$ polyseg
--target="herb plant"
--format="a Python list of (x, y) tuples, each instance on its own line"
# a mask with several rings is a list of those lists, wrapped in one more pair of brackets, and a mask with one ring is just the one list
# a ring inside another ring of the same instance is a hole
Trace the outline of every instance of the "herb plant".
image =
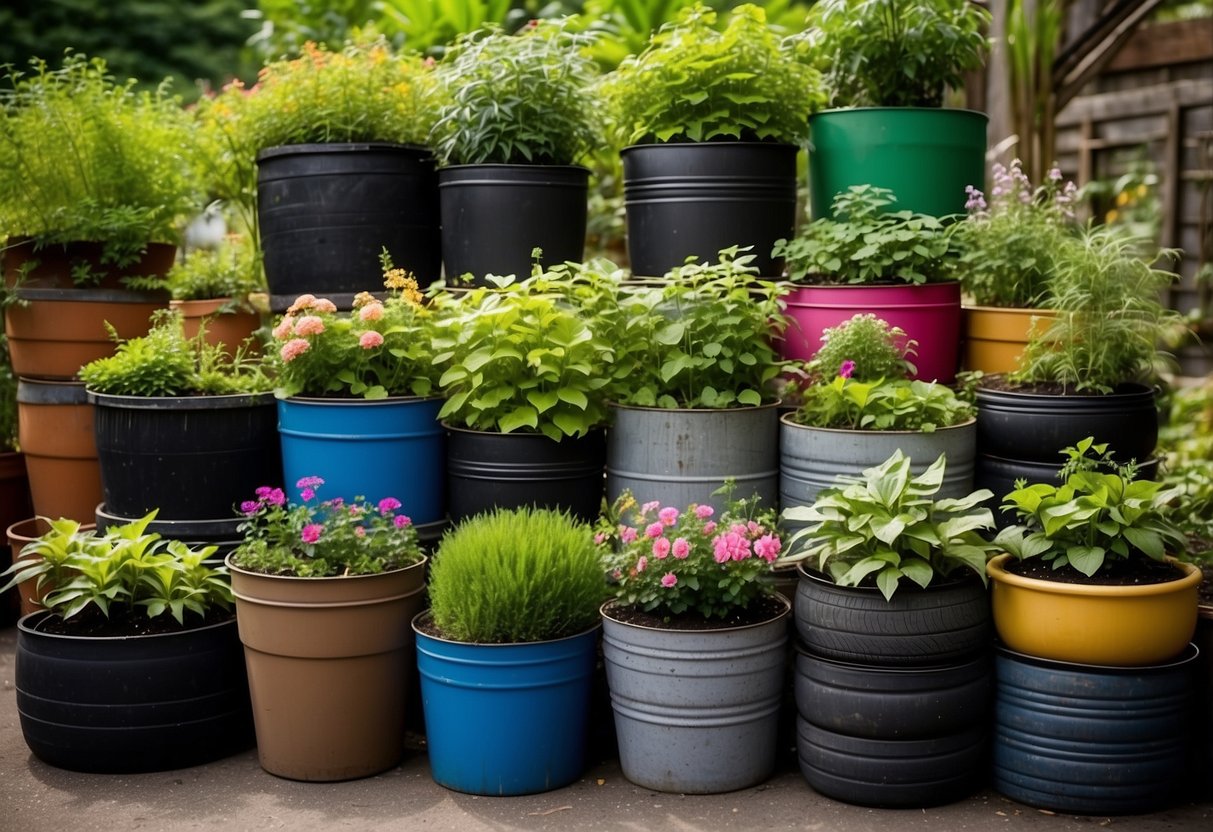
[(716, 28), (716, 13), (700, 4), (683, 10), (677, 19), (655, 31), (643, 53), (626, 58), (615, 71), (604, 77), (602, 88), (616, 142), (621, 146), (649, 142), (733, 140), (801, 143), (808, 137), (807, 118), (824, 100), (818, 73), (798, 60), (767, 25), (765, 11), (757, 5), (747, 4), (735, 8), (722, 32)]
[(32, 59), (26, 73), (10, 67), (0, 92), (0, 226), (8, 235), (32, 237), (36, 244), (94, 241), (103, 243), (103, 262), (124, 266), (134, 262), (148, 242), (175, 242), (180, 221), (200, 203), (199, 183), (193, 174), (194, 133), (190, 119), (163, 87), (154, 93), (135, 92), (133, 80), (121, 84), (108, 74), (104, 60), (68, 53), (60, 69), (51, 69), (44, 60)]
[(565, 436), (581, 436), (606, 422), (605, 397), (614, 350), (602, 333), (594, 330), (554, 286), (570, 274), (565, 267), (500, 289), (480, 287), (463, 296), (455, 310), (441, 322), (434, 341), (435, 363), (445, 368), (438, 382), (447, 398), (438, 416), (468, 429), (508, 433), (518, 430), (542, 433), (556, 441)]
[(231, 555), (231, 562), (242, 569), (268, 574), (310, 578), (375, 574), (414, 565), (423, 561), (416, 530), (408, 516), (398, 513), (401, 501), (388, 496), (372, 504), (359, 497), (348, 503), (340, 498), (319, 501), (316, 494), (324, 484), (322, 477), (301, 478), (296, 484), (299, 502), (290, 506), (282, 489), (264, 486), (257, 489), (255, 498), (243, 502), (239, 508), (245, 519), (239, 527), (245, 538)]
[(157, 515), (155, 511), (140, 519), (102, 532), (82, 530), (80, 522), (68, 519), (46, 520), (51, 530), (24, 548), (21, 554), (37, 556), (19, 559), (0, 576), (12, 576), (0, 594), (24, 581), (35, 580), (35, 594), (52, 615), (64, 620), (99, 614), (105, 618), (126, 621), (139, 618), (157, 619), (166, 614), (183, 626), (188, 612), (204, 619), (211, 610), (231, 610), (233, 599), (224, 567), (210, 567), (202, 562), (217, 552), (215, 545), (194, 550), (179, 541), (166, 541), (145, 530)]
[(875, 430), (932, 432), (938, 428), (954, 426), (974, 418), (974, 407), (960, 398), (949, 388), (937, 383), (902, 378), (869, 382), (857, 381), (840, 373), (832, 381), (815, 384), (804, 390), (802, 404), (792, 417), (796, 423), (813, 427), (856, 430)]
[(1018, 559), (1039, 558), (1050, 563), (1053, 571), (1069, 565), (1086, 576), (1093, 576), (1111, 562), (1145, 558), (1163, 562), (1169, 548), (1181, 552), (1186, 538), (1169, 518), (1168, 505), (1176, 493), (1157, 482), (1136, 479), (1137, 467), (1134, 463), (1115, 464), (1105, 444), (1095, 444), (1090, 436), (1061, 452), (1069, 458), (1061, 473), (1062, 484), (1016, 482), (1016, 489), (1004, 497), (1003, 509), (1013, 511), (1020, 524), (1003, 529), (993, 542)]
[(982, 34), (990, 20), (989, 12), (969, 0), (821, 0), (811, 8), (802, 44), (812, 55), (814, 64), (823, 70), (834, 106), (941, 107), (946, 87), (961, 88), (965, 73), (982, 68), (991, 42)]
[(464, 37), (449, 51), (435, 72), (442, 102), (431, 137), (439, 159), (446, 164), (572, 164), (600, 145), (597, 98), (588, 92), (596, 77), (596, 66), (584, 51), (593, 38), (571, 32), (565, 22), (535, 21), (513, 36), (500, 29), (483, 29)]
[(599, 620), (599, 608), (608, 591), (590, 527), (562, 512), (527, 507), (515, 509), (498, 509), (463, 522), (443, 538), (431, 566), (428, 587), (432, 620), (444, 637), (457, 641), (477, 643), (512, 643), (545, 641), (574, 635), (590, 628)]
[(1046, 306), (1057, 313), (1043, 325), (1034, 328), (1024, 353), (1020, 369), (1010, 375), (1012, 381), (1022, 383), (1058, 383), (1077, 392), (1112, 393), (1118, 384), (1136, 381), (1152, 382), (1157, 376), (1160, 341), (1180, 321), (1179, 315), (1162, 304), (1162, 293), (1177, 276), (1140, 258), (1137, 252), (1140, 241), (1107, 227), (1088, 228), (1080, 237), (1063, 239), (1055, 253)]
[(694, 504), (681, 508), (651, 502), (638, 506), (630, 491), (620, 495), (596, 537), (615, 588), (617, 604), (666, 617), (692, 613), (707, 619), (723, 619), (770, 593), (769, 575), (771, 568), (783, 545), (775, 530), (773, 513), (762, 511), (757, 500), (730, 500), (718, 517), (712, 506)]
[(258, 263), (255, 247), (251, 241), (239, 235), (229, 235), (221, 246), (215, 249), (197, 249), (175, 264), (166, 277), (173, 298), (179, 300), (202, 300), (230, 298), (234, 308), (248, 309), (248, 294), (265, 290)]
[(298, 297), (273, 329), (273, 337), (281, 346), (271, 360), (276, 371), (278, 396), (326, 396), (380, 399), (390, 396), (426, 396), (434, 394), (441, 371), (436, 367), (434, 342), (436, 321), (441, 312), (425, 306), (415, 279), (402, 269), (394, 268), (385, 253), (382, 258), (389, 295), (382, 301), (365, 292), (357, 294), (351, 314), (340, 314), (330, 300), (307, 294)]
[(1037, 308), (1046, 303), (1056, 255), (1064, 240), (1078, 231), (1073, 212), (1078, 190), (1073, 182), (1064, 182), (1058, 167), (1051, 168), (1042, 184), (1034, 187), (1015, 159), (1009, 169), (997, 163), (992, 166), (992, 187), (988, 197), (971, 184), (968, 189), (967, 218), (951, 227), (951, 233), (958, 255), (958, 276), (963, 290), (974, 304), (983, 306)]
[(634, 286), (619, 284), (586, 304), (615, 350), (615, 360), (609, 368), (611, 400), (630, 406), (670, 408), (722, 408), (759, 405), (772, 399), (771, 384), (783, 366), (771, 343), (787, 324), (777, 301), (779, 290), (773, 283), (754, 278), (753, 255), (743, 254), (735, 247), (722, 251), (716, 264), (689, 263), (671, 270), (657, 286)]
[(806, 284), (919, 284), (947, 280), (952, 276), (951, 245), (946, 224), (936, 217), (907, 211), (885, 210), (897, 201), (891, 190), (871, 185), (856, 185), (833, 197), (833, 218), (819, 218), (805, 225), (795, 238), (776, 240), (772, 257), (786, 258), (786, 270), (790, 281)]
[(148, 334), (119, 343), (113, 355), (95, 360), (81, 368), (79, 376), (89, 389), (106, 394), (150, 397), (163, 396), (214, 395), (268, 392), (274, 386), (259, 358), (248, 357), (243, 346), (230, 354), (223, 346), (206, 343), (204, 328), (195, 338), (185, 338), (181, 316), (167, 310), (156, 313)]
[(915, 352), (917, 342), (907, 338), (903, 331), (870, 313), (861, 313), (834, 327), (826, 328), (821, 337), (822, 345), (806, 366), (810, 376), (819, 379), (830, 379), (836, 376), (845, 376), (855, 381), (869, 381), (904, 378), (913, 374), (914, 368), (907, 358)]
[(943, 481), (946, 462), (944, 454), (919, 476), (911, 477), (910, 460), (899, 450), (881, 465), (866, 469), (861, 477), (838, 476), (839, 485), (821, 492), (812, 506), (791, 507), (782, 512), (785, 519), (809, 524), (795, 533), (790, 542), (790, 554), (783, 563), (810, 558), (840, 586), (857, 586), (872, 580), (887, 600), (892, 599), (904, 577), (925, 589), (937, 575), (945, 577), (968, 569), (986, 582), (986, 562), (998, 549), (978, 533), (994, 525), (992, 512), (980, 505), (994, 495), (988, 490), (979, 490), (959, 499), (934, 499)]

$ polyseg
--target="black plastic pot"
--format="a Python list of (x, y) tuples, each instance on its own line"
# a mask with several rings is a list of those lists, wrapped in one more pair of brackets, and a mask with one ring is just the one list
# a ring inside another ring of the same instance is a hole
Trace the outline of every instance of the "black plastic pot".
[(991, 630), (989, 600), (986, 588), (976, 576), (953, 580), (935, 579), (926, 590), (905, 581), (888, 602), (876, 587), (840, 587), (821, 574), (801, 565), (795, 603), (795, 622), (801, 641), (810, 652), (839, 661), (890, 667), (942, 665), (965, 662), (988, 648)]
[(604, 487), (605, 431), (596, 430), (580, 438), (566, 437), (557, 443), (542, 434), (481, 432), (447, 426), (449, 433), (447, 446), (448, 508), (453, 522), (499, 507), (512, 508), (530, 505), (568, 511), (577, 518), (591, 522), (600, 514)]
[(697, 256), (701, 262), (715, 262), (721, 249), (735, 245), (751, 247), (760, 275), (778, 277), (784, 263), (769, 256), (776, 240), (793, 236), (796, 210), (796, 146), (786, 144), (753, 142), (706, 142), (630, 146), (622, 151), (628, 252), (633, 274), (640, 276), (659, 276), (684, 263), (689, 255)]
[[(994, 513), (996, 523), (1000, 526), (1012, 524), (1015, 516), (1013, 512), (1004, 512), (999, 509), (1004, 496), (1014, 490), (1016, 481), (1023, 478), (1028, 484), (1043, 483), (1054, 485), (1060, 484), (1059, 474), (1064, 464), (1059, 456), (1058, 461), (1049, 463), (1023, 460), (1005, 459), (991, 455), (979, 454), (975, 460), (974, 485), (975, 489), (989, 489), (995, 496), (988, 502)], [(1138, 472), (1138, 478), (1153, 480), (1157, 477), (1159, 459), (1150, 459), (1141, 463)]]
[(1000, 648), (996, 656), (996, 688), (993, 744), (994, 788), (1016, 801), (1055, 811), (1109, 815), (1153, 812), (1181, 797), (1192, 769), (1189, 754), (1199, 734), (1194, 714), (1198, 649), (1193, 645), (1175, 662), (1148, 667), (1112, 668), (1044, 660)]
[(426, 148), (386, 143), (296, 144), (263, 150), (258, 156), (258, 222), (272, 309), (281, 313), (303, 292), (327, 297), (339, 306), (348, 308), (355, 293), (382, 288), (381, 250), (387, 248), (396, 266), (412, 272), (423, 287), (439, 277), (441, 262), (437, 181), (433, 156)]
[(810, 786), (822, 795), (848, 803), (886, 808), (915, 808), (941, 805), (963, 799), (981, 786), (985, 777), (986, 729), (984, 725), (946, 736), (923, 739), (877, 739), (854, 737), (821, 728), (799, 718), (797, 749), (801, 772)]
[(171, 397), (119, 396), (88, 391), (89, 399), (94, 405), (94, 427), (105, 505), (111, 514), (125, 518), (139, 518), (159, 507), (158, 520), (232, 520), (235, 506), (252, 495), (258, 486), (281, 484), (282, 472), (274, 394)]
[(1092, 435), (1098, 443), (1107, 443), (1119, 461), (1150, 459), (1157, 444), (1158, 432), (1158, 414), (1154, 389), (1138, 384), (1126, 384), (1107, 395), (1056, 395), (978, 388), (976, 392), (977, 409), (978, 453), (1000, 458), (1053, 464), (1063, 461), (1058, 452)]
[(539, 263), (545, 267), (568, 261), (583, 260), (586, 234), (589, 169), (577, 166), (483, 164), (451, 166), (438, 171), (442, 224), (442, 251), (447, 281), (471, 273), (476, 284), (483, 284), (485, 274), (514, 275), (521, 280), (531, 274), (534, 248), (543, 250)]
[(241, 751), (253, 745), (252, 719), (245, 666), (235, 620), (176, 633), (122, 637), (87, 637), (38, 633), (37, 626), (47, 613), (34, 613), (19, 621), (16, 654), (16, 686), (17, 708), (24, 739), (33, 753), (46, 763), (71, 770), (104, 773), (160, 771), (203, 764)]
[(987, 653), (965, 663), (921, 668), (891, 668), (832, 661), (812, 654), (800, 647), (796, 655), (795, 691), (798, 712), (802, 717), (818, 727), (850, 736), (877, 739), (922, 739), (949, 735), (987, 724), (993, 687), (992, 664)]

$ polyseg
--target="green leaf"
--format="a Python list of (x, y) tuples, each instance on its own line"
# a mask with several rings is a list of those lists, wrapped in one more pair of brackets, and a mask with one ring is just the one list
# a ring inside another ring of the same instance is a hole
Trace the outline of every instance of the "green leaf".
[(517, 429), (524, 427), (536, 428), (538, 424), (538, 414), (534, 408), (527, 406), (521, 406), (498, 418), (497, 427), (504, 433), (509, 433)]
[(582, 410), (589, 408), (589, 398), (581, 391), (573, 388), (561, 387), (557, 392), (559, 399)]
[(541, 414), (556, 406), (560, 398), (556, 391), (547, 391), (533, 390), (527, 393), (527, 399), (535, 408), (537, 412)]
[(1073, 567), (1088, 577), (1094, 575), (1103, 564), (1106, 552), (1104, 548), (1096, 546), (1071, 546), (1066, 549), (1066, 555), (1069, 562)]

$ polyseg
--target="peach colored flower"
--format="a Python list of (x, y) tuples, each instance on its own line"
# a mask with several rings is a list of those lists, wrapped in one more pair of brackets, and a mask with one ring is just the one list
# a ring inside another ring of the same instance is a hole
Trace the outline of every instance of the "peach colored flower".
[(295, 322), (293, 317), (288, 314), (282, 320), (272, 331), (273, 337), (277, 340), (284, 340), (290, 336)]
[(291, 315), (297, 312), (310, 308), (316, 299), (313, 294), (307, 293), (297, 297), (294, 303), (287, 309), (287, 314)]
[(281, 359), (285, 362), (290, 362), (309, 349), (309, 342), (303, 339), (297, 338), (289, 341), (283, 345), (280, 351)]
[(335, 313), (337, 309), (336, 305), (330, 300), (322, 298), (314, 301), (311, 307), (313, 310), (322, 313)]
[(362, 333), (359, 339), (359, 346), (364, 349), (372, 349), (381, 346), (384, 342), (383, 336), (378, 332), (371, 330)]
[(309, 315), (301, 318), (297, 321), (294, 327), (294, 335), (299, 336), (319, 335), (324, 332), (325, 326), (322, 319), (313, 315)]
[(378, 321), (383, 317), (384, 311), (384, 307), (382, 303), (375, 301), (364, 306), (360, 309), (358, 315), (360, 320), (365, 321)]

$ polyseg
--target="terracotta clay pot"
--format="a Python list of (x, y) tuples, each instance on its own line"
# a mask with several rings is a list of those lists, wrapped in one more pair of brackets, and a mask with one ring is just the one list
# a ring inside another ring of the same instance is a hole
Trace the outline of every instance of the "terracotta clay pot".
[(96, 507), (103, 499), (100, 471), (94, 434), (93, 411), (82, 382), (38, 380), (23, 378), (18, 383), (18, 421), (19, 443), (25, 455), (34, 513), (52, 518), (67, 517), (83, 522), (93, 522)]
[[(231, 297), (201, 300), (172, 300), (170, 306), (182, 314), (185, 336), (190, 339), (196, 337), (201, 325), (205, 323), (207, 343), (214, 345), (223, 344), (230, 355), (261, 327), (260, 313), (247, 311), (219, 311), (232, 303)], [(254, 338), (247, 346), (251, 352), (260, 353), (260, 345)]]

